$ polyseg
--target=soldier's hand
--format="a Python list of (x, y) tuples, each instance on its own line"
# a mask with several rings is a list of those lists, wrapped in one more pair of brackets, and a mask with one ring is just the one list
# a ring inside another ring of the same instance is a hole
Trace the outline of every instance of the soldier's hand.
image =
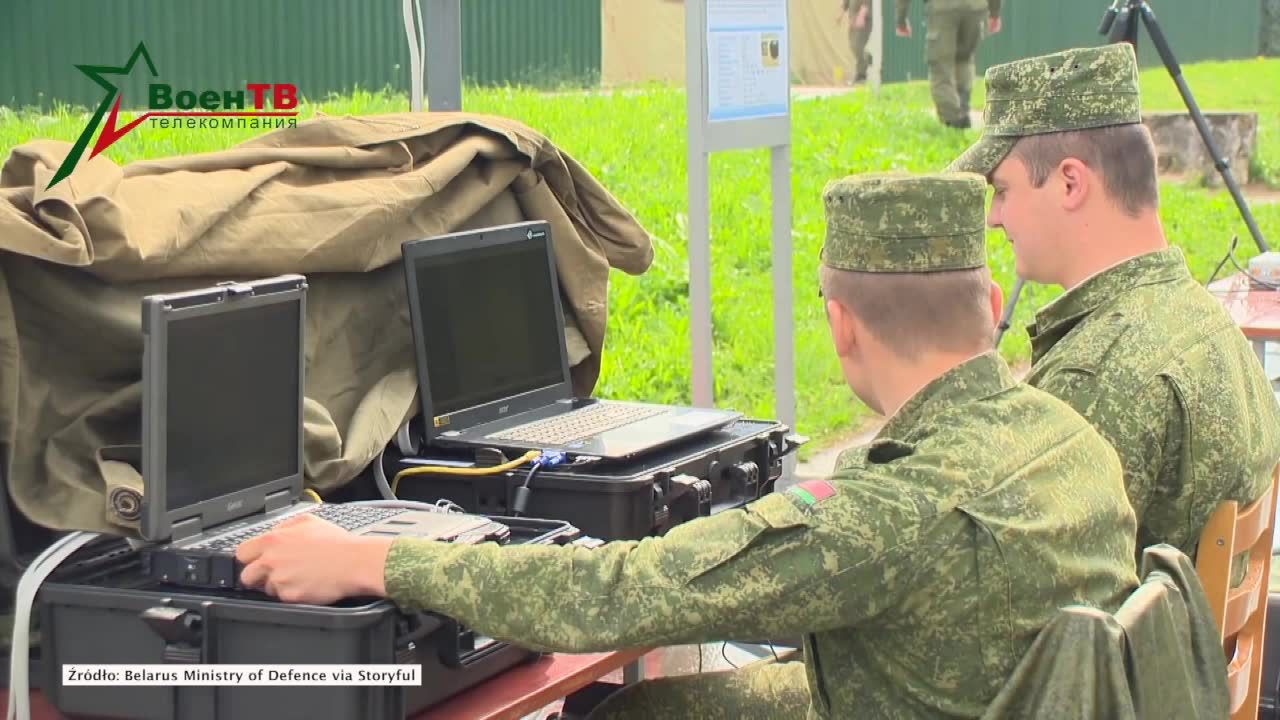
[(895, 29), (896, 34), (901, 37), (911, 37), (912, 33), (910, 22), (909, 21), (897, 26)]
[(989, 17), (988, 24), (988, 30), (990, 34), (994, 34), (999, 33), (1002, 27), (1002, 19), (998, 16), (993, 17)]
[(259, 589), (283, 601), (327, 605), (343, 598), (359, 595), (384, 596), (383, 571), (392, 539), (357, 536), (331, 523), (307, 513), (286, 520), (267, 533), (241, 543), (235, 555), (244, 567), (240, 580), (247, 587)]

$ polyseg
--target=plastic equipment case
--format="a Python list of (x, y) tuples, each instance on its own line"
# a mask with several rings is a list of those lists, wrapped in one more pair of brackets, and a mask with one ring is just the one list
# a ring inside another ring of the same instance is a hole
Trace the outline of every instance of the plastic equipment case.
[[(113, 552), (80, 550), (45, 583), (37, 598), (43, 661), (38, 672), (44, 693), (66, 716), (168, 720), (402, 719), (520, 663), (537, 657), (537, 653), (477, 636), (451, 619), (428, 613), (403, 613), (387, 600), (352, 600), (329, 606), (289, 605), (258, 594), (158, 586), (143, 577), (139, 555), (117, 540)], [(64, 665), (115, 664), (171, 664), (179, 674), (186, 669), (215, 670), (214, 664), (421, 664), (421, 686), (90, 686), (62, 684)], [(511, 543), (565, 544), (579, 538), (578, 529), (559, 521), (494, 517), (512, 529)]]
[[(782, 472), (783, 460), (807, 440), (791, 433), (788, 427), (775, 421), (743, 419), (722, 430), (655, 451), (630, 462), (599, 462), (580, 467), (562, 466), (542, 468), (531, 483), (531, 491), (523, 516), (562, 520), (572, 524), (588, 536), (604, 540), (633, 539), (659, 534), (691, 519), (742, 506), (771, 491)], [(439, 474), (404, 476), (395, 493), (403, 499), (427, 500), (448, 499), (472, 513), (510, 515), (516, 491), (525, 481), (527, 470), (519, 469), (499, 474), (470, 476)], [(388, 477), (425, 461), (399, 456), (394, 442), (384, 465)]]

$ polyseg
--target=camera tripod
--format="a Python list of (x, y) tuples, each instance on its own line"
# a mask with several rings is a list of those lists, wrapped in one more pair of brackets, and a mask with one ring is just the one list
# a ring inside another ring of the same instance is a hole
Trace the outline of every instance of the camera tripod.
[[(1200, 110), (1182, 74), (1182, 70), (1167, 41), (1147, 0), (1114, 0), (1112, 5), (1106, 10), (1098, 31), (1100, 35), (1107, 36), (1110, 42), (1126, 42), (1132, 44), (1136, 54), (1140, 20), (1146, 28), (1166, 68), (1174, 81), (1199, 133), (1254, 240), (1261, 252), (1268, 252), (1269, 248), (1235, 180), (1228, 162), (1224, 159)], [(1005, 331), (1009, 328), (1025, 280), (1019, 277), (1011, 294), (1010, 300), (998, 326), (995, 343), (998, 348)]]

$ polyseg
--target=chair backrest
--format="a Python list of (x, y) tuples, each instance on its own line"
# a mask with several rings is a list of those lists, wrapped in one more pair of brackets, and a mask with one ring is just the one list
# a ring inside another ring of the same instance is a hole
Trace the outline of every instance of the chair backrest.
[(1207, 599), (1197, 582), (1190, 559), (1169, 545), (1157, 545), (1144, 551), (1143, 582), (1113, 615), (1124, 631), (1129, 685), (1139, 720), (1162, 720), (1212, 718), (1226, 718), (1229, 701), (1226, 683), (1226, 665), (1218, 632), (1209, 615)]
[(1214, 619), (1220, 631), (1227, 662), (1228, 684), (1232, 720), (1257, 717), (1262, 672), (1267, 603), (1278, 483), (1280, 479), (1280, 465), (1273, 470), (1271, 486), (1263, 496), (1243, 509), (1234, 501), (1223, 502), (1210, 517), (1201, 535), (1196, 555), (1196, 569), (1207, 596)]
[(1229, 701), (1226, 680), (1227, 663), (1218, 630), (1212, 619), (1207, 599), (1190, 558), (1171, 546), (1163, 544), (1145, 548), (1140, 573), (1142, 581), (1112, 614), (1093, 608), (1071, 606), (1061, 609), (1042, 630), (987, 709), (981, 720), (1009, 720), (1027, 718), (1081, 719), (1102, 717), (1119, 720), (1196, 720), (1226, 717)]
[(1089, 607), (1069, 606), (1061, 609), (1042, 630), (1007, 680), (995, 699), (989, 704), (980, 720), (1021, 720), (1025, 718), (1052, 718), (1056, 720), (1092, 720), (1103, 717), (1113, 720), (1139, 720), (1134, 704), (1128, 676), (1124, 630), (1110, 614)]

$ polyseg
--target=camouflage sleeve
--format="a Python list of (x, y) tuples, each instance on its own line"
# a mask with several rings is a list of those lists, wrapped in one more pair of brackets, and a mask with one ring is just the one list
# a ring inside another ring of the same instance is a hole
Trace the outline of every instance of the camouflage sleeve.
[(384, 575), (388, 596), (404, 609), (424, 608), (452, 617), (481, 633), (539, 651), (591, 652), (630, 647), (783, 636), (848, 626), (894, 605), (898, 596), (886, 579), (907, 577), (902, 566), (912, 562), (912, 541), (919, 528), (916, 506), (879, 483), (856, 483), (823, 480), (823, 492), (788, 491), (771, 495), (746, 507), (680, 525), (661, 537), (612, 542), (593, 549), (571, 546), (459, 546), (413, 539), (399, 539), (389, 552)]
[(906, 23), (909, 13), (911, 2), (911, 0), (895, 0), (896, 25), (901, 26)]
[(1002, 9), (1002, 0), (988, 0), (989, 17), (999, 17)]

